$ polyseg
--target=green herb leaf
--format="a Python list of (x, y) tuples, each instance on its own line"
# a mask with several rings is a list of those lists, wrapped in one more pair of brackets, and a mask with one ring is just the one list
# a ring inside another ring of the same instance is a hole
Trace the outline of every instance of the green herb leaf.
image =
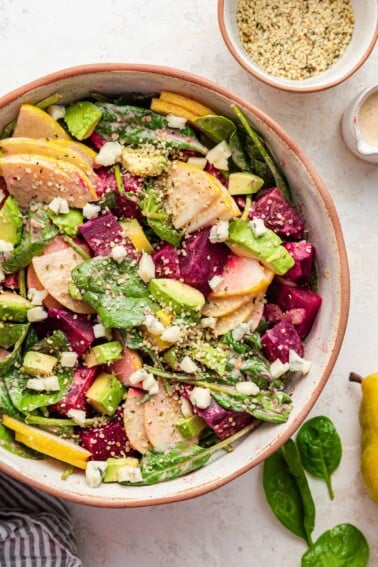
[(334, 495), (331, 480), (331, 475), (339, 465), (342, 457), (342, 446), (340, 438), (332, 421), (328, 418), (324, 416), (318, 416), (309, 420), (302, 425), (297, 434), (296, 441), (303, 465), (306, 471), (316, 477), (325, 479), (327, 485), (330, 498), (333, 499)]
[(301, 563), (301, 567), (367, 567), (369, 556), (369, 546), (367, 540), (360, 530), (351, 524), (340, 524), (329, 530), (323, 533), (303, 556)]

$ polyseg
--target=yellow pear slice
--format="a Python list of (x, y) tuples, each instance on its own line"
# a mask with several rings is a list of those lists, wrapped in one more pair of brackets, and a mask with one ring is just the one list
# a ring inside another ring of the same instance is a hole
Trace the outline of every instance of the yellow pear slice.
[(152, 446), (156, 447), (178, 442), (184, 440), (184, 438), (176, 426), (177, 422), (183, 418), (179, 401), (174, 397), (168, 394), (163, 383), (159, 378), (159, 392), (151, 397), (148, 401), (144, 403), (144, 426), (148, 439)]
[(20, 108), (13, 134), (14, 137), (30, 137), (35, 138), (62, 139), (71, 140), (70, 136), (58, 122), (54, 119), (45, 111), (34, 105), (23, 103)]
[(144, 454), (151, 446), (146, 433), (144, 422), (144, 404), (140, 403), (145, 393), (135, 388), (129, 388), (124, 406), (124, 424), (127, 436), (131, 446), (142, 454)]
[[(172, 217), (172, 221), (176, 229), (187, 228), (191, 232), (209, 224), (220, 215), (223, 221), (229, 219), (241, 213), (225, 187), (212, 175), (191, 164), (185, 162), (175, 161), (170, 168), (166, 176), (167, 208)], [(198, 224), (198, 217), (202, 220)]]
[(37, 428), (26, 424), (8, 415), (3, 415), (2, 420), (3, 425), (14, 431), (16, 440), (39, 452), (82, 469), (86, 468), (87, 461), (91, 457), (91, 453), (85, 449), (69, 441)]
[(167, 115), (170, 114), (181, 117), (193, 122), (193, 121), (200, 116), (185, 108), (172, 102), (164, 100), (160, 98), (152, 98), (150, 108), (152, 111)]
[(95, 187), (93, 183), (82, 169), (72, 163), (61, 161), (51, 157), (40, 155), (17, 154), (0, 156), (0, 170), (4, 178), (9, 193), (14, 196), (21, 208), (27, 208), (32, 201), (48, 203), (55, 197), (61, 197), (66, 199), (70, 205), (79, 208), (90, 202), (98, 199)]
[(43, 287), (48, 293), (51, 296), (62, 305), (76, 313), (88, 314), (93, 312), (93, 308), (82, 300), (73, 299), (69, 293), (69, 283), (71, 280), (71, 272), (75, 267), (83, 262), (83, 258), (68, 245), (60, 250), (39, 256), (35, 256), (32, 261), (32, 264), (38, 279)]
[(243, 305), (251, 301), (250, 295), (242, 295), (240, 296), (225, 297), (217, 298), (209, 297), (202, 311), (202, 315), (208, 317), (219, 317), (227, 315), (238, 309)]
[(160, 100), (162, 100), (176, 105), (185, 108), (194, 114), (198, 116), (214, 115), (214, 111), (195, 100), (191, 98), (181, 94), (169, 91), (161, 91), (160, 96)]
[(214, 330), (214, 334), (217, 336), (222, 335), (235, 328), (237, 324), (249, 322), (250, 324), (250, 331), (252, 332), (256, 329), (261, 318), (264, 307), (264, 295), (260, 295), (249, 300), (249, 302), (244, 304), (238, 309), (227, 315), (218, 318)]

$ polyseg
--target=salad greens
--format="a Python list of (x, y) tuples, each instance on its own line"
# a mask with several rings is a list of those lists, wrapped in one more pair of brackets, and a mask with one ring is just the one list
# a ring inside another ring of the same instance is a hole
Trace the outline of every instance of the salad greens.
[[(230, 449), (261, 422), (286, 423), (294, 405), (289, 390), (292, 374), (307, 374), (312, 364), (304, 358), (304, 342), (322, 300), (311, 286), (316, 249), (306, 240), (304, 223), (291, 201), (287, 180), (262, 136), (253, 128), (239, 108), (231, 106), (226, 117), (185, 96), (164, 91), (160, 93), (125, 93), (117, 98), (96, 93), (61, 109), (62, 118), (55, 120), (47, 100), (38, 106), (25, 103), (0, 139), (0, 167), (2, 181), (15, 204), (17, 229), (11, 227), (12, 219), (0, 224), (0, 437), (2, 447), (24, 456), (35, 456), (35, 450), (86, 472), (87, 483), (94, 487), (105, 481), (130, 485), (153, 484), (188, 474)], [(295, 444), (288, 444), (267, 463), (265, 483), (277, 516), (295, 533), (311, 543), (315, 512)], [(231, 237), (231, 220), (242, 224), (243, 238)], [(297, 501), (290, 513), (279, 508), (282, 499)], [(283, 304), (281, 286), (290, 285), (290, 305)], [(280, 468), (280, 476), (273, 478), (268, 469)], [(326, 461), (327, 472), (335, 465)], [(304, 294), (309, 308), (302, 307)]]

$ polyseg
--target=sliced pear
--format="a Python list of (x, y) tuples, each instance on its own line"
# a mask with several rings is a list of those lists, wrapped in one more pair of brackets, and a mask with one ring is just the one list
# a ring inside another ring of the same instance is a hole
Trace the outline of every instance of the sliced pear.
[(173, 103), (159, 98), (152, 98), (150, 108), (152, 111), (167, 115), (172, 114), (176, 116), (182, 117), (192, 122), (199, 116), (186, 108)]
[(189, 163), (179, 161), (175, 161), (170, 168), (166, 177), (167, 199), (167, 210), (172, 216), (172, 221), (176, 229), (186, 228), (191, 232), (212, 223), (220, 214), (221, 220), (227, 220), (240, 214), (239, 209), (225, 187), (212, 175)]
[[(27, 269), (27, 288), (33, 288), (40, 291), (44, 290), (44, 286), (41, 283), (36, 274), (32, 262)], [(64, 307), (49, 294), (42, 300), (42, 304), (48, 309), (52, 308), (56, 308), (60, 309)]]
[(190, 111), (199, 117), (202, 116), (211, 115), (215, 114), (213, 110), (191, 98), (181, 94), (169, 91), (161, 91), (160, 96), (160, 100), (166, 101), (181, 107), (183, 107)]
[(70, 136), (60, 124), (45, 111), (36, 106), (27, 103), (23, 103), (20, 108), (13, 134), (14, 137), (27, 137), (53, 139), (62, 139), (71, 140)]
[(61, 161), (51, 157), (40, 155), (17, 154), (0, 156), (0, 170), (5, 180), (8, 192), (14, 196), (21, 208), (27, 208), (32, 201), (37, 201), (48, 203), (55, 197), (64, 197), (70, 205), (79, 208), (90, 202), (98, 199), (95, 186), (91, 180), (81, 168), (71, 163)]
[(202, 315), (208, 317), (219, 317), (227, 315), (235, 311), (239, 308), (246, 303), (250, 302), (251, 299), (249, 295), (242, 295), (240, 296), (236, 296), (217, 298), (209, 297), (202, 311)]
[(131, 446), (142, 454), (144, 454), (151, 446), (146, 433), (144, 422), (144, 404), (140, 403), (145, 393), (135, 388), (129, 388), (124, 406), (124, 424), (127, 436)]
[(2, 415), (2, 421), (3, 425), (14, 431), (16, 440), (39, 452), (82, 469), (86, 469), (86, 464), (91, 455), (89, 451), (69, 441), (37, 428), (26, 424), (8, 415)]
[(213, 331), (216, 336), (223, 335), (234, 328), (238, 324), (247, 322), (253, 315), (255, 308), (254, 300), (250, 299), (248, 303), (243, 304), (241, 307), (229, 314), (218, 318)]
[(210, 297), (219, 298), (224, 297), (246, 295), (257, 295), (266, 290), (273, 278), (274, 274), (271, 270), (261, 265), (257, 259), (231, 255), (228, 259), (221, 275), (221, 280), (217, 287), (210, 293)]
[(184, 440), (184, 438), (176, 426), (177, 422), (183, 417), (179, 400), (167, 393), (163, 382), (159, 378), (159, 392), (151, 397), (148, 401), (144, 403), (144, 425), (147, 436), (152, 446), (156, 447), (174, 443)]
[(70, 246), (66, 245), (63, 249), (33, 257), (32, 264), (37, 277), (43, 287), (48, 293), (51, 296), (62, 305), (76, 313), (88, 314), (94, 312), (92, 307), (82, 300), (73, 299), (69, 292), (69, 282), (71, 279), (71, 272), (75, 267), (83, 262), (83, 258), (74, 250)]

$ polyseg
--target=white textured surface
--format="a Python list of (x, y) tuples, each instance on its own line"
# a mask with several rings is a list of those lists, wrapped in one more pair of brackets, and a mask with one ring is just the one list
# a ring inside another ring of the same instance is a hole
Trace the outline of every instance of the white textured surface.
[[(359, 474), (359, 435), (358, 412), (360, 394), (358, 385), (348, 383), (349, 370), (364, 374), (378, 370), (378, 303), (376, 289), (378, 278), (376, 215), (378, 210), (378, 167), (358, 160), (346, 148), (341, 140), (339, 124), (343, 109), (356, 94), (375, 80), (378, 61), (377, 48), (356, 75), (338, 87), (318, 94), (297, 95), (279, 92), (252, 79), (236, 64), (223, 43), (217, 26), (216, 0), (110, 0), (100, 3), (89, 0), (68, 0), (60, 4), (39, 0), (0, 0), (1, 70), (0, 95), (44, 74), (66, 67), (93, 62), (128, 62), (161, 64), (184, 69), (214, 80), (254, 103), (278, 121), (304, 150), (327, 185), (335, 201), (343, 227), (350, 262), (352, 291), (349, 324), (340, 356), (330, 380), (310, 415), (324, 414), (332, 418), (341, 434), (344, 452), (341, 466), (334, 475), (335, 501), (329, 501), (324, 483), (311, 481), (317, 509), (315, 536), (341, 522), (352, 522), (361, 529), (369, 541), (371, 552), (370, 567), (378, 566), (378, 544), (376, 534), (378, 508), (366, 496)], [(261, 486), (261, 468), (257, 468), (215, 492), (190, 501), (143, 509), (109, 510), (71, 505), (84, 566), (139, 567), (246, 566), (267, 564), (279, 567), (295, 567), (307, 547), (278, 524), (265, 504)]]

